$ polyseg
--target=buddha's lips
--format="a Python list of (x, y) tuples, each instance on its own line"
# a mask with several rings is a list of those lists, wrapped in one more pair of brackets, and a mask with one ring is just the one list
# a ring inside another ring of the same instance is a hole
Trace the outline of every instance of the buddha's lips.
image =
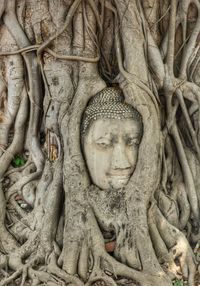
[(126, 174), (121, 173), (119, 174), (120, 173), (115, 174), (111, 173), (113, 174), (109, 174), (107, 175), (111, 178), (123, 179), (127, 179), (130, 178), (131, 174), (130, 173)]

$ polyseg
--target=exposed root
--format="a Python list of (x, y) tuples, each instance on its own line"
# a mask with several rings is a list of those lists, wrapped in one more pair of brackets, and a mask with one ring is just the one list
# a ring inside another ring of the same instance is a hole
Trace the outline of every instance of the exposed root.
[(25, 136), (25, 130), (28, 113), (28, 99), (26, 93), (23, 96), (20, 106), (15, 123), (14, 132), (14, 137), (12, 142), (10, 146), (9, 146), (1, 157), (0, 160), (1, 167), (0, 172), (0, 177), (1, 179), (7, 170), (14, 156), (22, 150), (22, 148)]
[(168, 223), (159, 210), (157, 208), (156, 215), (156, 221), (159, 232), (162, 238), (165, 242), (169, 250), (169, 251), (173, 256), (174, 260), (179, 259), (180, 264), (182, 272), (182, 275), (187, 279), (188, 279), (189, 286), (193, 286), (194, 284), (194, 278), (196, 270), (194, 256), (187, 240), (183, 234), (177, 229)]
[[(79, 61), (91, 63), (95, 63), (99, 61), (100, 57), (101, 56), (98, 56), (94, 58), (80, 56), (70, 55), (65, 55), (59, 54), (55, 52), (49, 48), (45, 48), (44, 51), (48, 53), (54, 57), (56, 59), (61, 59), (71, 61)], [(38, 51), (41, 47), (40, 45), (32, 45), (28, 47), (27, 47), (14, 51), (4, 52), (0, 52), (0, 57), (11, 55), (23, 54), (26, 53), (34, 51)]]
[(72, 275), (70, 275), (68, 274), (57, 266), (57, 259), (55, 253), (52, 253), (49, 258), (49, 262), (48, 267), (49, 272), (64, 280), (67, 284), (77, 286), (83, 286), (84, 284), (79, 279)]
[[(144, 286), (171, 286), (173, 277), (188, 279), (188, 286), (194, 286), (195, 259), (184, 232), (196, 243), (199, 239), (199, 186), (197, 162), (200, 158), (199, 136), (200, 118), (200, 87), (192, 81), (198, 70), (200, 5), (198, 0), (169, 1), (170, 5), (162, 3), (164, 7), (160, 16), (160, 2), (151, 1), (121, 0), (109, 1), (105, 0), (33, 1), (23, 1), (7, 0), (0, 3), (1, 32), (0, 75), (0, 253), (0, 268), (8, 268), (9, 276), (2, 279), (0, 286), (11, 283), (19, 277), (22, 286), (30, 279), (33, 286), (45, 285), (56, 286), (128, 285), (129, 281), (134, 284)], [(91, 97), (107, 86), (120, 86), (125, 96), (125, 100), (140, 112), (143, 122), (143, 136), (139, 149), (138, 162), (130, 181), (123, 190), (102, 191), (93, 187), (83, 156), (81, 145), (80, 127), (83, 113)], [(28, 160), (24, 166), (13, 169), (10, 165), (17, 154), (28, 151)], [(193, 150), (196, 161), (191, 159), (189, 149)], [(185, 131), (181, 129), (181, 119), (186, 123)], [(179, 39), (179, 25), (182, 31), (183, 38)], [(108, 254), (108, 242), (111, 246), (112, 254)], [(196, 23), (191, 24), (191, 12)], [(97, 62), (101, 68), (101, 79)], [(156, 45), (162, 41), (161, 46)]]

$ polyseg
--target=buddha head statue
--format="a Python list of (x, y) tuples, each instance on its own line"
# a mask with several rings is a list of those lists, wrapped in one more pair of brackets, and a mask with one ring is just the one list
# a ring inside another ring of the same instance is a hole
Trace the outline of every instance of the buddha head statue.
[(96, 94), (89, 102), (84, 112), (82, 120), (81, 133), (82, 147), (86, 163), (92, 182), (102, 190), (113, 189), (121, 189), (127, 184), (136, 167), (138, 155), (139, 145), (141, 141), (143, 130), (142, 118), (138, 111), (128, 104), (124, 102), (124, 97), (122, 91), (118, 88), (109, 87)]

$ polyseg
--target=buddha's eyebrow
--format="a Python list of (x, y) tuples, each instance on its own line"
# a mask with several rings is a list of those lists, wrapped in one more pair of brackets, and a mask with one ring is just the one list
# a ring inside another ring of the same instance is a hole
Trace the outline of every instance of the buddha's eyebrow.
[(134, 132), (134, 134), (130, 132), (130, 133), (125, 134), (124, 137), (125, 139), (130, 138), (134, 138), (132, 139), (137, 138), (140, 136), (140, 132)]
[(135, 131), (129, 130), (131, 131), (128, 131), (124, 134), (127, 136), (136, 136), (140, 134), (141, 132), (137, 130), (138, 131), (134, 130)]

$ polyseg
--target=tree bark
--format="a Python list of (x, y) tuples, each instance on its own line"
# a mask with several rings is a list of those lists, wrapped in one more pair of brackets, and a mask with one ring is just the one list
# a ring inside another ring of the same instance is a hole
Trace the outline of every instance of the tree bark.
[[(195, 274), (199, 278), (197, 269), (200, 237), (199, 221), (200, 199), (200, 184), (199, 180), (200, 162), (199, 130), (200, 82), (199, 40), (200, 34), (200, 0), (161, 1), (145, 0), (58, 0), (2, 0), (0, 6), (0, 198), (0, 286), (16, 283), (23, 285), (97, 285), (169, 286), (187, 279), (188, 286), (196, 286)], [(85, 109), (92, 98), (107, 87), (114, 87), (122, 90), (126, 102), (139, 112), (142, 118), (143, 130), (136, 167), (127, 185), (122, 189), (104, 191), (94, 184), (83, 153), (81, 126)], [(107, 240), (106, 233), (114, 237)]]

